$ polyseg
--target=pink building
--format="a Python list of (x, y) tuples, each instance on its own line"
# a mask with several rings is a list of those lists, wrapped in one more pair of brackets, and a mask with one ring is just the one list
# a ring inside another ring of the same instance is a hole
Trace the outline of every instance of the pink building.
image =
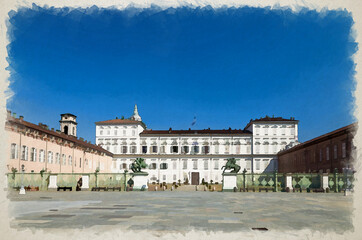
[(26, 172), (33, 172), (38, 173), (42, 170), (53, 173), (94, 173), (98, 167), (100, 173), (111, 172), (112, 158), (113, 154), (99, 146), (84, 140), (76, 137), (76, 116), (72, 114), (62, 114), (60, 122), (61, 131), (47, 128), (49, 126), (39, 123), (38, 125), (25, 121), (21, 115), (18, 119), (8, 111), (7, 120), (5, 127), (8, 139), (7, 169), (10, 173), (14, 167), (19, 173), (23, 164)]

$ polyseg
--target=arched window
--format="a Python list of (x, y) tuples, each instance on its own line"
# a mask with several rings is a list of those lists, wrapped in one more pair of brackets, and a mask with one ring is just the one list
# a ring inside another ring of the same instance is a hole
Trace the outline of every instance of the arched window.
[(219, 161), (217, 160), (215, 160), (214, 165), (214, 170), (219, 170)]
[(39, 155), (39, 162), (44, 162), (44, 154), (45, 156), (44, 150), (40, 150)]
[(64, 133), (67, 134), (68, 134), (68, 126), (64, 126)]
[(168, 168), (168, 167), (167, 163), (161, 163), (160, 165), (160, 169), (164, 170)]
[(204, 160), (204, 170), (208, 170), (208, 160)]
[(65, 165), (66, 165), (66, 158), (65, 154), (62, 154), (62, 164)]
[(30, 161), (31, 161), (35, 162), (36, 160), (36, 153), (37, 155), (36, 151), (37, 152), (35, 148), (32, 148), (31, 151)]
[(26, 160), (27, 162), (28, 158), (28, 147), (24, 145), (22, 147), (22, 155), (21, 159), (24, 160)]
[(17, 154), (18, 156), (17, 151), (18, 151), (17, 148), (17, 144), (13, 143), (12, 145), (11, 143), (11, 159), (16, 159), (18, 158)]
[(48, 163), (53, 163), (53, 153), (50, 151), (48, 151)]
[(149, 165), (149, 169), (153, 170), (157, 168), (157, 164), (156, 163), (152, 163)]
[(56, 163), (59, 164), (60, 162), (60, 154), (58, 153), (57, 152), (55, 156), (56, 160)]
[(69, 155), (68, 160), (68, 165), (72, 165), (72, 156)]

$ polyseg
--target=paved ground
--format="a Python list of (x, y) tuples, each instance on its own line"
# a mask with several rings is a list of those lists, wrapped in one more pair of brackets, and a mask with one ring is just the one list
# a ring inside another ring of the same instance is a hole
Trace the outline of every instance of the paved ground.
[(206, 231), (222, 231), (226, 232), (241, 231), (249, 231), (253, 228), (266, 228), (270, 230), (297, 230), (306, 229), (340, 233), (352, 229), (352, 196), (345, 196), (335, 193), (265, 193), (177, 192), (82, 192), (29, 192), (25, 195), (19, 195), (14, 191), (10, 191), (9, 196), (11, 201), (9, 210), (14, 219), (11, 223), (11, 227), (19, 229), (24, 228), (76, 228), (91, 227), (96, 225), (113, 226), (118, 229), (133, 230), (149, 230), (186, 232), (192, 229)]

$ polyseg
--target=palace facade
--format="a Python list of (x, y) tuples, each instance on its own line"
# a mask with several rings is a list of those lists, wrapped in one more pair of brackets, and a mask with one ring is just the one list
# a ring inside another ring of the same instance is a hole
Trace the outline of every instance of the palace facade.
[(250, 172), (260, 173), (273, 171), (277, 169), (277, 154), (280, 150), (298, 143), (298, 121), (293, 118), (287, 119), (279, 117), (266, 117), (252, 120), (242, 129), (232, 129), (214, 130), (210, 129), (196, 130), (175, 130), (171, 128), (167, 130), (156, 130), (148, 129), (138, 113), (137, 105), (135, 106), (134, 113), (129, 119), (118, 119), (96, 122), (96, 143), (114, 154), (111, 172), (119, 173), (128, 170), (135, 158), (144, 158), (148, 166), (146, 170), (149, 174), (149, 182), (188, 182), (192, 184), (200, 184), (203, 178), (205, 182), (222, 182), (222, 168), (228, 158), (236, 158), (238, 165)]
[(353, 144), (353, 138), (357, 129), (357, 124), (354, 123), (310, 140), (288, 149), (283, 150), (278, 153), (278, 172), (291, 173), (327, 173), (334, 172), (336, 168), (340, 174), (348, 171), (354, 171), (353, 163), (356, 158), (355, 151), (356, 148)]
[(45, 171), (53, 173), (93, 173), (98, 168), (100, 172), (110, 172), (113, 154), (99, 146), (95, 145), (76, 136), (77, 132), (77, 127), (76, 116), (72, 114), (61, 114), (60, 126), (60, 130), (49, 129), (47, 125), (40, 123), (38, 125), (25, 121), (23, 116), (16, 118), (15, 113), (8, 112), (5, 127), (8, 141), (7, 172), (15, 171), (20, 172), (23, 166), (25, 173)]

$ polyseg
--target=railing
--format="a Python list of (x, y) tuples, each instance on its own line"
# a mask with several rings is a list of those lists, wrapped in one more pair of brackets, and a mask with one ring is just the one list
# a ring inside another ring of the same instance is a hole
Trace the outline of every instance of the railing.
[[(267, 189), (275, 191), (287, 191), (287, 188), (291, 189), (302, 190), (308, 190), (312, 191), (316, 189), (336, 192), (339, 192), (353, 189), (354, 177), (353, 173), (339, 173), (336, 171), (330, 174), (308, 173), (294, 173), (286, 174), (274, 172), (270, 173), (249, 173), (245, 171), (237, 174), (236, 187), (238, 189), (247, 189), (253, 191), (257, 191), (261, 189)], [(290, 179), (290, 186), (287, 186), (287, 177), (291, 178)], [(326, 188), (327, 185), (328, 190)]]
[(49, 185), (51, 175), (52, 176), (56, 176), (56, 185), (60, 187), (70, 187), (75, 188), (79, 179), (84, 176), (88, 176), (89, 189), (96, 187), (121, 187), (123, 191), (126, 182), (128, 181), (131, 176), (130, 174), (118, 173), (54, 173), (56, 174), (48, 173), (23, 173), (23, 180), (22, 177), (22, 173), (7, 173), (7, 184), (8, 188), (19, 188), (23, 184), (24, 187), (30, 187), (37, 188), (40, 190), (47, 190)]

